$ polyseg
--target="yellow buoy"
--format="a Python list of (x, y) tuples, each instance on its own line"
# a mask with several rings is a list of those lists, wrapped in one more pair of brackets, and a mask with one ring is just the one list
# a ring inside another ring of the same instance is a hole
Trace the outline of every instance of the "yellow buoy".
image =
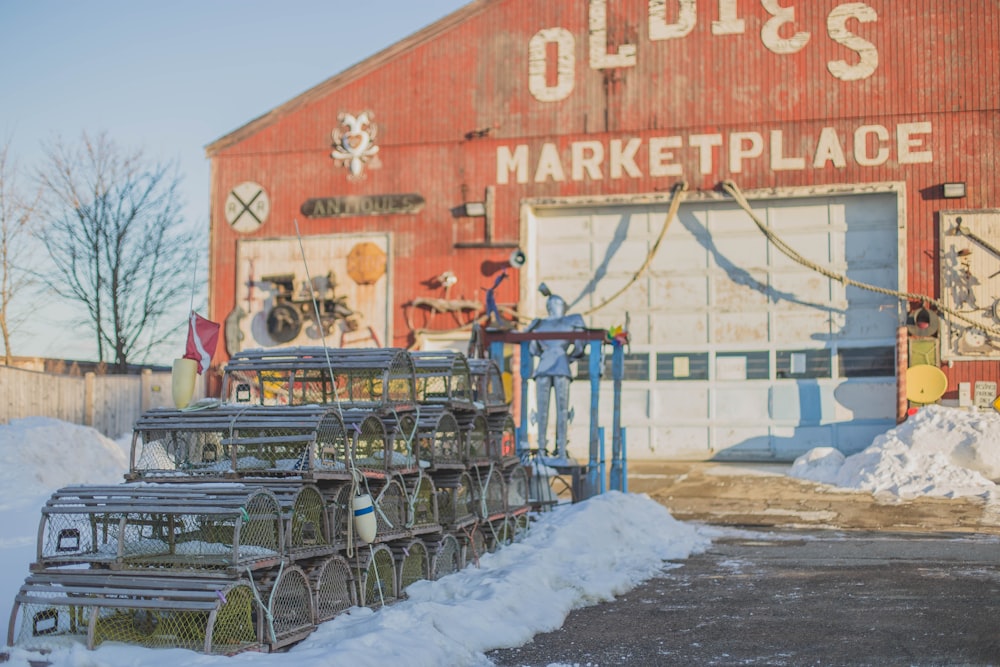
[(182, 409), (190, 403), (194, 393), (198, 364), (196, 360), (185, 358), (179, 358), (174, 360), (172, 372), (172, 394), (175, 405), (178, 409)]
[(943, 371), (936, 366), (927, 364), (919, 364), (910, 367), (906, 372), (906, 391), (907, 399), (911, 402), (921, 404), (933, 403), (939, 400), (946, 391), (948, 383), (947, 377)]

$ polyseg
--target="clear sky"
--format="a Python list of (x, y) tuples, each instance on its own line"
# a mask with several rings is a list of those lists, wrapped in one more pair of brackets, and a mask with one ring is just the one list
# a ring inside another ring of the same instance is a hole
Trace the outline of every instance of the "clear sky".
[[(176, 162), (181, 177), (186, 220), (208, 229), (209, 166), (203, 147), (277, 106), (467, 4), (467, 0), (371, 0), (356, 3), (339, 0), (169, 0), (0, 0), (0, 143), (7, 143), (22, 175), (29, 173), (39, 161), (42, 143), (61, 138), (72, 145), (84, 131), (92, 135), (104, 132), (122, 148), (142, 150), (151, 162)], [(12, 336), (15, 355), (92, 359), (95, 353), (90, 338), (66, 337), (65, 305), (42, 310)], [(36, 309), (35, 303), (13, 304), (17, 307)]]

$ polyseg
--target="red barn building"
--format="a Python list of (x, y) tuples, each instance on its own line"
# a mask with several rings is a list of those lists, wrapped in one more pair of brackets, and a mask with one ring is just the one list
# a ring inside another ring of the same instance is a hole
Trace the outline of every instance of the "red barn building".
[[(996, 164), (1000, 90), (1000, 4), (994, 0), (863, 0), (550, 0), (478, 0), (263, 115), (206, 147), (211, 163), (210, 313), (226, 325), (226, 350), (287, 345), (465, 347), (471, 322), (485, 313), (486, 289), (493, 287), (502, 314), (523, 324), (544, 313), (543, 281), (594, 329), (626, 324), (631, 332), (621, 412), (631, 458), (727, 458), (789, 460), (815, 446), (830, 445), (853, 454), (899, 420), (910, 398), (992, 408), (1000, 356), (1000, 219)], [(570, 453), (586, 458), (588, 425), (579, 418), (571, 429)], [(576, 415), (586, 415), (590, 398), (582, 382), (572, 389)], [(316, 326), (307, 281), (317, 289), (322, 323)], [(524, 266), (509, 266), (516, 248), (524, 250)], [(610, 426), (610, 392), (600, 407)]]

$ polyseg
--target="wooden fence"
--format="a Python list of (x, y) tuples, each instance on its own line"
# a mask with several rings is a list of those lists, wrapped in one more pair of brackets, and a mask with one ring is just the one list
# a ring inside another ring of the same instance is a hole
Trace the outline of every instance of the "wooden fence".
[[(153, 408), (173, 406), (171, 376), (170, 372), (154, 372), (146, 369), (139, 375), (98, 375), (92, 372), (79, 376), (62, 375), (0, 366), (0, 424), (5, 424), (14, 419), (37, 416), (49, 417), (77, 424), (91, 426), (107, 437), (114, 439), (131, 432), (133, 425), (142, 412)], [(199, 397), (203, 379), (199, 376), (195, 395)]]

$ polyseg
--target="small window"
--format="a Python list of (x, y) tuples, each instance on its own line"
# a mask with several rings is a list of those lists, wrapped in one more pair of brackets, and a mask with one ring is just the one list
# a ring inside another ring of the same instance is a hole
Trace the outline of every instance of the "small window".
[(841, 377), (895, 377), (895, 347), (889, 346), (882, 347), (842, 348), (838, 351), (839, 373)]
[[(623, 357), (623, 381), (648, 381), (650, 376), (650, 359), (648, 353), (625, 353)], [(590, 379), (589, 370), (589, 364), (583, 359), (577, 362), (577, 371), (576, 380), (586, 380)], [(612, 358), (610, 354), (605, 356), (602, 372), (602, 380), (612, 381)]]
[(708, 353), (658, 353), (656, 357), (656, 380), (664, 381), (708, 380)]
[(832, 373), (831, 354), (829, 349), (813, 349), (811, 350), (787, 351), (777, 351), (776, 356), (776, 374), (778, 378), (796, 379), (801, 378), (830, 378)]
[(726, 379), (719, 370), (728, 366), (734, 370), (738, 367), (743, 377), (727, 379), (770, 380), (770, 353), (766, 351), (755, 351), (753, 352), (721, 352), (716, 354), (716, 368), (718, 379)]

